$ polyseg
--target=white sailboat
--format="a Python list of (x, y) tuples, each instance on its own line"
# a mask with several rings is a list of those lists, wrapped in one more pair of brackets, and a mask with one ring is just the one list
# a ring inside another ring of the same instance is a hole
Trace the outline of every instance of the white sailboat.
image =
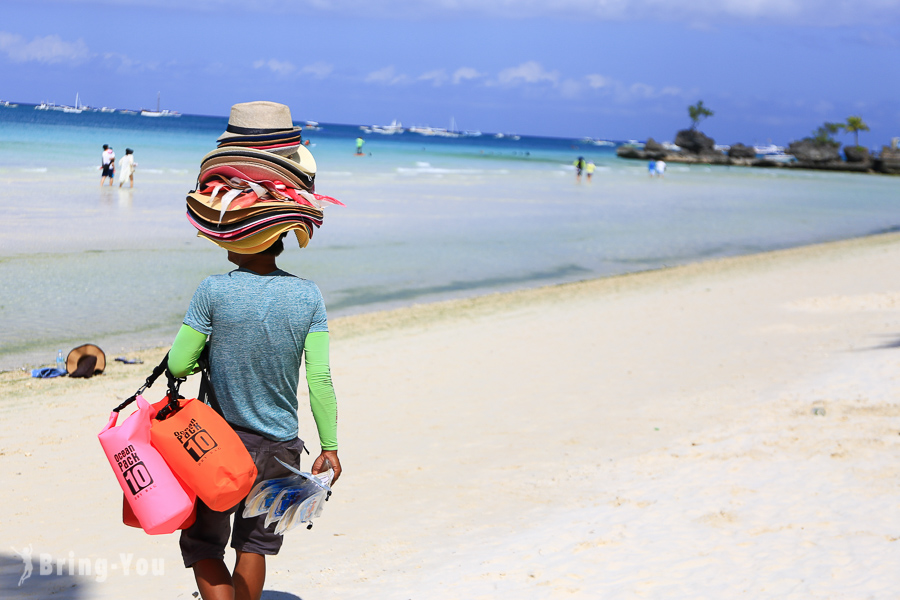
[(79, 94), (76, 92), (75, 107), (65, 106), (61, 107), (62, 112), (67, 113), (76, 114), (80, 114), (84, 111), (80, 104)]
[(180, 113), (174, 111), (170, 111), (166, 109), (160, 109), (160, 94), (158, 91), (157, 102), (157, 107), (155, 111), (143, 109), (140, 111), (141, 116), (150, 117), (181, 117)]

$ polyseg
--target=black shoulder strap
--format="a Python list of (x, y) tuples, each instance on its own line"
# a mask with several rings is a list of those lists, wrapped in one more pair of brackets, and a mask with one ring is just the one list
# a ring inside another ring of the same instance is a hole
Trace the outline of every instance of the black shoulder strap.
[(131, 396), (114, 409), (112, 410), (115, 412), (119, 412), (136, 400), (137, 396), (142, 394), (145, 390), (152, 386), (161, 374), (167, 370), (168, 353), (166, 353), (159, 365), (154, 368), (150, 376), (148, 376), (143, 385)]
[(201, 379), (198, 396), (199, 400), (207, 404), (215, 410), (219, 415), (224, 417), (222, 410), (218, 402), (210, 377), (209, 348), (208, 343), (204, 348), (198, 360), (198, 365), (201, 369)]

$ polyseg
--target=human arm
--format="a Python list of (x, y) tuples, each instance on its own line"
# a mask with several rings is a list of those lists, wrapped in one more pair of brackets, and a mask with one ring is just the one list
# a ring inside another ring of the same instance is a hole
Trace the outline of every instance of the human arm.
[(334, 471), (333, 484), (341, 474), (341, 467), (337, 452), (337, 403), (331, 378), (329, 360), (329, 335), (327, 331), (308, 333), (304, 346), (306, 374), (311, 410), (316, 423), (322, 450), (314, 462), (311, 473), (315, 474), (325, 471), (329, 468), (326, 461)]
[(189, 326), (183, 324), (177, 335), (169, 352), (168, 369), (175, 377), (184, 377), (193, 373), (206, 342), (207, 336), (195, 330)]

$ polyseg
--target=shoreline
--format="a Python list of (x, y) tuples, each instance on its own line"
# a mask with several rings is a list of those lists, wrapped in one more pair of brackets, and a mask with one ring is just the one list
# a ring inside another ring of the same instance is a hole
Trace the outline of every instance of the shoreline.
[[(329, 324), (332, 340), (340, 340), (376, 334), (398, 328), (417, 327), (427, 323), (432, 325), (459, 318), (475, 318), (536, 303), (550, 303), (598, 294), (622, 293), (691, 277), (745, 268), (758, 268), (775, 261), (844, 251), (850, 249), (892, 244), (900, 241), (900, 232), (887, 232), (828, 242), (812, 244), (751, 254), (708, 259), (670, 267), (664, 267), (572, 282), (553, 284), (511, 291), (492, 292), (467, 298), (442, 300), (354, 314), (330, 319)], [(168, 350), (169, 345), (142, 347), (119, 351), (120, 356), (143, 360), (152, 368)], [(65, 377), (46, 380), (39, 380), (30, 376), (30, 369), (53, 366), (50, 362), (37, 365), (0, 371), (0, 386), (14, 380), (63, 381)], [(107, 369), (117, 365), (133, 370), (135, 366), (116, 362), (115, 357), (107, 356)]]
[[(892, 598), (896, 591), (891, 556), (900, 556), (897, 519), (886, 518), (900, 499), (900, 393), (895, 384), (900, 291), (885, 275), (900, 269), (900, 234), (892, 233), (723, 259), (582, 282), (417, 306), (333, 320), (332, 370), (340, 405), (339, 445), (345, 472), (316, 527), (289, 532), (280, 555), (268, 561), (267, 594), (307, 600), (353, 600), (378, 596), (389, 600), (518, 597), (630, 598), (767, 597)], [(23, 562), (9, 550), (0, 550), (0, 589), (16, 590), (21, 598), (47, 597), (59, 590), (90, 598), (192, 598), (193, 576), (181, 567), (176, 536), (149, 536), (120, 524), (122, 495), (95, 438), (112, 408), (137, 389), (166, 350), (143, 352), (144, 365), (111, 364), (105, 374), (87, 380), (0, 378), (0, 416), (6, 424), (0, 451), (1, 502), (12, 509), (0, 528), (9, 548), (32, 544), (35, 555), (117, 563), (120, 555), (166, 564), (164, 576), (135, 577), (111, 569), (103, 581), (77, 575), (35, 575), (18, 589)], [(315, 428), (301, 392), (300, 431), (315, 450)], [(151, 401), (165, 394), (159, 383), (146, 394)], [(197, 389), (192, 377), (181, 389), (188, 396)]]

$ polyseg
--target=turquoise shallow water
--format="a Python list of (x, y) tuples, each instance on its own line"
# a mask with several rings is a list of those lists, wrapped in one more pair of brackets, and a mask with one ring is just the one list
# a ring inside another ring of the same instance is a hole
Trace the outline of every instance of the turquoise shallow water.
[[(319, 166), (317, 190), (345, 201), (347, 207), (328, 207), (324, 225), (305, 250), (290, 243), (280, 262), (285, 269), (318, 282), (333, 316), (434, 300), (576, 280), (869, 234), (898, 227), (899, 179), (855, 174), (671, 165), (664, 179), (648, 179), (643, 163), (617, 159), (611, 149), (572, 140), (521, 137), (437, 139), (406, 133), (401, 136), (366, 136), (366, 157), (353, 157), (357, 127), (324, 124), (323, 130), (306, 132)], [(222, 250), (196, 237), (184, 217), (184, 194), (192, 188), (201, 156), (212, 149), (226, 119), (198, 117), (162, 120), (123, 115), (67, 115), (23, 109), (0, 109), (0, 202), (5, 216), (0, 223), (0, 369), (50, 363), (57, 349), (92, 341), (114, 355), (132, 349), (170, 343), (196, 284), (208, 274), (230, 269)], [(121, 157), (126, 146), (133, 147), (138, 164), (134, 191), (99, 186), (99, 156), (102, 143), (111, 143)], [(571, 163), (580, 154), (592, 159), (599, 165), (593, 182), (576, 183)]]

